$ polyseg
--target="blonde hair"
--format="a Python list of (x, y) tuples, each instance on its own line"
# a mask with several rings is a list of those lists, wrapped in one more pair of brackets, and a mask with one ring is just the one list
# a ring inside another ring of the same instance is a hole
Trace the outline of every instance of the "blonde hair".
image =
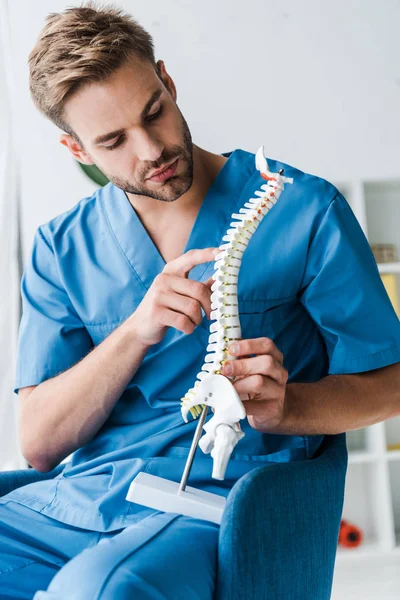
[(128, 59), (133, 57), (149, 62), (157, 71), (152, 37), (144, 28), (129, 15), (113, 5), (98, 7), (92, 0), (79, 7), (70, 8), (61, 13), (50, 13), (37, 41), (28, 58), (29, 70), (29, 85), (31, 94), (36, 107), (59, 127), (79, 140), (63, 117), (65, 102), (69, 97), (86, 83), (104, 81)]

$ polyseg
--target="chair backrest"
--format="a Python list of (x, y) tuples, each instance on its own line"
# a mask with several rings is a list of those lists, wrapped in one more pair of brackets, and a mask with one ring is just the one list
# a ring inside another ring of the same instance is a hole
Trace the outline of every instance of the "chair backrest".
[(237, 482), (229, 494), (220, 529), (218, 557), (218, 571), (216, 600), (228, 598), (242, 598), (246, 600), (274, 599), (299, 600), (329, 600), (330, 596), (340, 523), (343, 506), (345, 479), (347, 467), (347, 452), (345, 434), (325, 437), (319, 450), (312, 459), (287, 463), (272, 463), (256, 468), (248, 473)]

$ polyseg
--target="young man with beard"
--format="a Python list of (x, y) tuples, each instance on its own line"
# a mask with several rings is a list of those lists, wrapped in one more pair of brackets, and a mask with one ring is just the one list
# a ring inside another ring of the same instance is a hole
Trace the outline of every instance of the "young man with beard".
[[(22, 487), (0, 499), (0, 597), (45, 599), (76, 598), (212, 598), (214, 592), (218, 525), (149, 509), (124, 500), (131, 480), (142, 470), (179, 482), (196, 425), (182, 422), (179, 399), (193, 384), (208, 342), (210, 309), (210, 286), (215, 254), (232, 216), (263, 183), (251, 153), (239, 149), (219, 155), (193, 145), (188, 125), (178, 107), (176, 88), (162, 60), (155, 61), (151, 36), (121, 10), (88, 6), (50, 15), (29, 58), (31, 94), (38, 108), (63, 131), (60, 140), (82, 164), (96, 164), (111, 182), (63, 214), (38, 228), (22, 281), (23, 313), (19, 339), (16, 387), (20, 400), (20, 439), (25, 458), (39, 471), (48, 471), (72, 453), (72, 457), (59, 477)], [(224, 482), (212, 481), (210, 455), (197, 454), (190, 484), (226, 496), (236, 480), (261, 463), (311, 459), (326, 435), (370, 425), (399, 413), (400, 326), (382, 284), (366, 240), (344, 198), (330, 183), (268, 158), (273, 172), (282, 168), (294, 181), (254, 236), (242, 259), (238, 295), (243, 336), (234, 363), (235, 386), (246, 407), (245, 436), (234, 450)]]

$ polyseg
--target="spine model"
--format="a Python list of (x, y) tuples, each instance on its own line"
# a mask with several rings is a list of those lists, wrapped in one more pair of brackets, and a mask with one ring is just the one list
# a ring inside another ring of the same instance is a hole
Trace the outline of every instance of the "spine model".
[[(199, 442), (204, 452), (209, 452), (214, 446), (219, 448), (219, 455), (224, 454), (223, 447), (228, 445), (231, 453), (234, 445), (244, 436), (237, 419), (246, 417), (242, 403), (231, 382), (234, 379), (220, 374), (225, 361), (236, 360), (235, 356), (229, 354), (227, 348), (232, 341), (241, 339), (241, 330), (238, 309), (237, 286), (242, 257), (250, 240), (264, 217), (276, 203), (284, 188), (284, 183), (292, 183), (294, 179), (283, 177), (283, 169), (278, 173), (270, 173), (262, 146), (256, 154), (256, 167), (266, 182), (260, 189), (254, 192), (255, 197), (249, 199), (239, 210), (239, 214), (233, 214), (232, 218), (237, 220), (230, 224), (230, 228), (222, 239), (225, 243), (220, 246), (221, 251), (215, 259), (211, 301), (211, 319), (215, 321), (210, 327), (209, 343), (203, 365), (194, 385), (181, 400), (182, 417), (187, 423), (189, 411), (195, 420), (201, 413), (204, 405), (213, 406), (215, 415), (204, 427), (208, 433)], [(226, 466), (226, 452), (221, 462)], [(217, 443), (217, 429), (221, 436)], [(219, 469), (220, 476), (224, 468)]]

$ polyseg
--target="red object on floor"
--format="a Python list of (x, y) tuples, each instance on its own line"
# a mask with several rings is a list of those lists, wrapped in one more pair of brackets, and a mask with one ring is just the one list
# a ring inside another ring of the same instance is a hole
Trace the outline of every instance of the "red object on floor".
[(344, 547), (353, 548), (358, 546), (362, 543), (363, 539), (363, 533), (361, 529), (350, 523), (344, 520), (341, 520), (340, 527), (339, 535), (338, 544)]

